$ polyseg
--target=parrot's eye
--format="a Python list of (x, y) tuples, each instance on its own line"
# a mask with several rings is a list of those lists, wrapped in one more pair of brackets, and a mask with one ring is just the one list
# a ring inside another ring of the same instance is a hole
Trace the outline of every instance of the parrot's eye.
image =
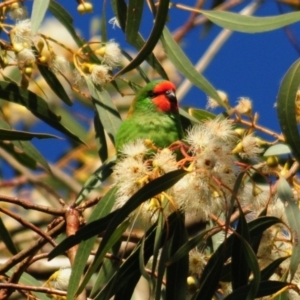
[(149, 99), (150, 98), (154, 98), (156, 95), (153, 91), (149, 91), (148, 94)]

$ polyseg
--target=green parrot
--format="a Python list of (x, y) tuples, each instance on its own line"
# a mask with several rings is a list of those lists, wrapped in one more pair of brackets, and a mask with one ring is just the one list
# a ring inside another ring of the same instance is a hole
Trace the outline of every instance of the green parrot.
[(174, 142), (183, 138), (183, 131), (179, 115), (177, 99), (175, 93), (175, 88), (174, 84), (166, 80), (156, 80), (149, 83), (138, 92), (132, 103), (128, 113), (127, 119), (123, 121), (116, 135), (116, 148), (118, 153), (126, 143), (132, 142), (138, 139), (150, 139), (157, 148), (165, 148)]

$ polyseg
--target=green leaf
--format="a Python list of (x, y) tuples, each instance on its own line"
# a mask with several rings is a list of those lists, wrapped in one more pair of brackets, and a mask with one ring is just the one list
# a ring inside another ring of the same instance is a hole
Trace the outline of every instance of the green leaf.
[(190, 115), (199, 121), (203, 121), (213, 119), (217, 118), (216, 117), (216, 115), (207, 111), (207, 110), (193, 108), (189, 108), (188, 112), (189, 114)]
[(65, 134), (76, 141), (82, 143), (80, 139), (70, 131), (63, 124), (63, 120), (49, 109), (48, 105), (45, 100), (40, 97), (31, 91), (22, 89), (17, 84), (9, 83), (4, 81), (0, 81), (0, 99), (8, 101), (19, 104), (26, 107), (29, 110), (37, 117), (52, 127), (61, 132)]
[(35, 161), (35, 162), (40, 164), (40, 165), (51, 173), (51, 170), (49, 166), (47, 161), (42, 155), (30, 142), (26, 141), (13, 141), (14, 145), (16, 146), (20, 146), (20, 149), (23, 150), (27, 157), (29, 157)]
[(50, 172), (51, 172), (50, 168), (47, 162), (37, 149), (29, 142), (27, 141), (8, 141), (2, 142), (1, 140), (0, 145), (0, 147), (7, 151), (10, 155), (11, 155), (19, 162), (23, 165), (31, 169), (36, 169), (37, 167), (37, 163), (38, 163), (44, 168)]
[(110, 97), (109, 93), (104, 89), (98, 86), (95, 86), (90, 79), (86, 77), (85, 79), (92, 97), (93, 102), (94, 104), (100, 120), (104, 128), (110, 137), (111, 141), (114, 143), (116, 134), (119, 127), (122, 121), (118, 111), (115, 106)]
[(39, 64), (38, 63), (38, 68), (41, 74), (49, 86), (56, 95), (66, 104), (70, 106), (73, 104), (65, 90), (63, 86), (57, 78), (55, 74), (46, 66)]
[(202, 10), (198, 12), (200, 12), (205, 16), (212, 22), (224, 28), (236, 31), (248, 33), (257, 33), (269, 31), (285, 27), (286, 26), (300, 21), (300, 12), (293, 12), (274, 16), (268, 17), (258, 17), (241, 15), (241, 14), (224, 11), (216, 11), (218, 10), (211, 11), (207, 10)]
[(241, 237), (241, 239), (245, 256), (247, 263), (251, 270), (253, 275), (253, 279), (250, 286), (250, 289), (247, 294), (246, 300), (250, 300), (254, 299), (257, 294), (261, 280), (261, 276), (258, 261), (255, 254), (253, 250), (249, 244), (245, 239)]
[[(95, 255), (94, 260), (90, 266), (81, 283), (77, 290), (77, 295), (80, 294), (87, 284), (91, 278), (92, 276), (102, 263), (104, 258), (106, 254), (109, 250), (111, 248), (119, 241), (122, 235), (127, 228), (129, 224), (128, 220), (122, 223), (116, 228), (115, 229), (105, 244), (105, 246), (102, 246), (102, 242)], [(75, 298), (73, 298), (68, 296), (67, 300), (71, 300)]]
[[(187, 280), (189, 268), (189, 258), (188, 253), (174, 263), (168, 265), (167, 269), (166, 278), (167, 282), (166, 289), (166, 299), (185, 299), (187, 290)], [(174, 227), (173, 232), (173, 236), (171, 240), (170, 247), (170, 256), (176, 253), (180, 247), (186, 243), (188, 239), (186, 230), (184, 224), (184, 220), (183, 216), (178, 213), (178, 217), (175, 224), (171, 227)]]
[(102, 42), (106, 42), (107, 40), (107, 28), (106, 23), (107, 25), (106, 8), (106, 3), (108, 2), (104, 1), (103, 0), (102, 9), (102, 14), (100, 20), (101, 24), (100, 22), (101, 34), (101, 40)]
[[(285, 282), (275, 281), (263, 281), (261, 282), (260, 282), (257, 294), (256, 293), (255, 298), (250, 298), (253, 299), (258, 298), (274, 294), (288, 285), (289, 284)], [(245, 286), (233, 292), (223, 299), (226, 300), (246, 299), (247, 294), (248, 294), (251, 287), (251, 283), (250, 285)]]
[[(124, 0), (113, 0), (111, 1), (113, 10), (116, 16), (123, 31), (125, 31), (127, 14), (127, 6)], [(167, 79), (168, 77), (166, 73), (160, 63), (154, 55), (155, 54), (151, 53), (145, 59), (158, 73), (163, 78)], [(145, 45), (145, 41), (144, 40), (140, 34), (139, 33), (136, 37), (135, 43), (133, 44), (132, 44), (137, 50), (141, 50), (144, 46)]]
[(231, 265), (232, 269), (231, 271), (232, 277), (232, 285), (233, 291), (247, 284), (249, 278), (250, 270), (246, 256), (245, 251), (244, 243), (250, 243), (250, 238), (248, 226), (243, 213), (240, 208), (240, 215), (238, 221), (236, 232), (238, 234), (234, 234), (232, 250), (232, 261)]
[(74, 28), (73, 20), (69, 13), (65, 10), (65, 8), (55, 1), (51, 0), (49, 7), (50, 12), (51, 12), (56, 19), (64, 26), (71, 35), (78, 46), (81, 47), (84, 43), (82, 39), (78, 36)]
[(46, 13), (49, 6), (50, 0), (34, 0), (33, 3), (31, 19), (31, 30), (33, 34), (36, 34), (44, 18)]
[(261, 279), (262, 281), (267, 280), (275, 273), (281, 263), (285, 260), (291, 256), (284, 256), (286, 257), (281, 257), (273, 261), (266, 267), (262, 270), (261, 271)]
[(285, 144), (275, 144), (277, 145), (273, 145), (267, 149), (263, 156), (268, 156), (287, 155), (291, 154), (291, 150), (289, 146)]
[(95, 281), (95, 283), (89, 296), (94, 298), (94, 297), (109, 281), (114, 275), (118, 270), (121, 264), (122, 260), (118, 260), (118, 258), (120, 247), (122, 243), (121, 239), (118, 243), (116, 243), (110, 252), (114, 258), (105, 258)]
[[(123, 263), (120, 268), (110, 280), (109, 282), (103, 289), (95, 299), (96, 300), (110, 299), (115, 293), (121, 300), (124, 295), (122, 291), (127, 290), (127, 286), (131, 287), (129, 293), (126, 293), (126, 297), (127, 295), (133, 292), (133, 287), (135, 287), (139, 280), (141, 276), (139, 262), (140, 248), (142, 244), (142, 241), (139, 241), (137, 245), (128, 258)], [(143, 252), (144, 256), (144, 262), (147, 263), (150, 258), (153, 254), (153, 247), (155, 239), (156, 234), (157, 222), (147, 230), (145, 235), (144, 250)], [(166, 245), (170, 237), (169, 232), (169, 226), (172, 226), (173, 222), (175, 222), (178, 217), (177, 211), (167, 218), (164, 224), (163, 231), (163, 235), (161, 240), (162, 244), (160, 246)], [(158, 276), (163, 276), (163, 274), (158, 274)]]
[(180, 47), (174, 40), (169, 30), (165, 26), (161, 39), (162, 43), (168, 57), (173, 63), (179, 72), (181, 73), (195, 85), (212, 98), (216, 100), (221, 107), (225, 107), (225, 105), (216, 91), (212, 85), (207, 81), (203, 75), (196, 71), (193, 65), (184, 53)]
[[(72, 273), (70, 279), (70, 283), (68, 287), (68, 296), (69, 294), (72, 300), (78, 288), (80, 281), (82, 275), (86, 266), (88, 258), (97, 238), (97, 235), (91, 238), (80, 243), (76, 255), (75, 259), (74, 264), (77, 268), (73, 268)], [(103, 217), (110, 212), (114, 204), (116, 188), (112, 188), (99, 202), (93, 210), (88, 220), (87, 224), (88, 224), (98, 219)]]
[(291, 188), (285, 178), (281, 177), (278, 182), (277, 188), (278, 196), (283, 203), (287, 219), (292, 235), (293, 241), (293, 245), (291, 258), (290, 263), (290, 272), (291, 276), (290, 280), (291, 282), (293, 278), (300, 262), (300, 243), (299, 239), (300, 235), (300, 211), (298, 206), (294, 199), (294, 196)]
[(5, 226), (0, 214), (0, 239), (5, 245), (7, 249), (12, 255), (16, 255), (19, 251), (15, 245), (13, 241), (9, 232)]
[(43, 139), (51, 138), (55, 138), (59, 139), (60, 138), (54, 135), (41, 133), (34, 133), (16, 130), (0, 129), (0, 140), (30, 140), (34, 138)]
[(157, 44), (163, 30), (167, 18), (169, 7), (169, 0), (164, 0), (166, 1), (160, 1), (157, 8), (157, 12), (153, 28), (146, 42), (140, 50), (136, 57), (126, 66), (115, 75), (116, 77), (132, 70), (141, 64), (152, 52), (154, 48)]
[(87, 180), (79, 193), (75, 202), (76, 205), (79, 205), (90, 192), (98, 188), (111, 174), (113, 170), (113, 166), (114, 166), (116, 161), (116, 157), (114, 156), (108, 160), (103, 163)]
[(94, 119), (94, 126), (96, 134), (97, 135), (95, 135), (98, 147), (98, 154), (101, 161), (106, 161), (108, 157), (108, 151), (105, 134), (104, 128), (99, 118), (99, 114), (95, 114)]
[(212, 298), (216, 291), (221, 277), (223, 266), (227, 256), (223, 255), (222, 251), (225, 251), (228, 246), (227, 240), (216, 250), (210, 258), (201, 275), (199, 285), (199, 289), (195, 296), (192, 300), (212, 299)]
[(289, 68), (283, 79), (278, 93), (277, 102), (277, 112), (280, 126), (285, 138), (286, 144), (289, 145), (294, 155), (298, 162), (300, 162), (300, 139), (296, 119), (295, 104), (296, 98), (296, 94), (299, 86), (300, 78), (300, 58)]
[(139, 32), (139, 28), (142, 17), (144, 2), (139, 0), (129, 0), (129, 2), (127, 12), (126, 25), (125, 32), (127, 40), (130, 44), (134, 44), (137, 36)]

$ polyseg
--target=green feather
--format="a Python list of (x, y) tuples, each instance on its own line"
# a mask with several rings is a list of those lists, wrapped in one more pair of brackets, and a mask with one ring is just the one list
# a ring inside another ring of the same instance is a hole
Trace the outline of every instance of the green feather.
[(183, 132), (180, 120), (179, 112), (160, 112), (149, 96), (149, 92), (153, 91), (156, 86), (165, 80), (158, 80), (156, 81), (152, 81), (139, 91), (134, 99), (128, 114), (128, 118), (121, 124), (116, 136), (116, 148), (118, 153), (126, 143), (132, 142), (138, 139), (151, 139), (157, 147), (162, 148), (167, 147), (174, 142), (183, 138)]

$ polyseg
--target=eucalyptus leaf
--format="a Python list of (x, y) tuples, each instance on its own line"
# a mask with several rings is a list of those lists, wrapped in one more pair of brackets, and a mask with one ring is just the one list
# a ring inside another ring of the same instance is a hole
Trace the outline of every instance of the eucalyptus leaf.
[(194, 66), (187, 57), (184, 53), (180, 47), (174, 40), (169, 30), (165, 26), (161, 39), (162, 43), (168, 57), (173, 63), (179, 72), (192, 82), (196, 86), (216, 101), (222, 107), (226, 107), (217, 92), (214, 88), (203, 75), (196, 71)]
[(127, 40), (130, 44), (134, 44), (139, 31), (140, 24), (142, 17), (144, 2), (139, 0), (129, 0), (128, 8), (127, 12), (126, 25), (125, 32)]
[(298, 268), (300, 261), (300, 244), (299, 240), (300, 234), (300, 211), (298, 205), (294, 199), (294, 195), (288, 183), (285, 178), (281, 177), (278, 182), (277, 188), (278, 196), (283, 203), (284, 204), (284, 208), (289, 226), (292, 234), (293, 242), (292, 253), (290, 263), (290, 273), (291, 277), (290, 280), (292, 280)]
[(25, 107), (30, 111), (38, 118), (57, 130), (65, 134), (76, 141), (82, 143), (82, 141), (66, 127), (63, 123), (63, 121), (60, 116), (56, 115), (53, 111), (50, 110), (48, 105), (45, 100), (40, 97), (31, 91), (20, 88), (17, 84), (9, 83), (4, 81), (0, 81), (0, 100), (4, 100), (19, 104)]
[(248, 16), (230, 12), (226, 11), (214, 10), (202, 10), (198, 12), (200, 12), (212, 22), (224, 28), (236, 31), (248, 33), (257, 33), (275, 30), (300, 21), (300, 12), (293, 12), (269, 17), (265, 17)]
[(290, 148), (287, 144), (277, 144), (269, 147), (266, 151), (263, 156), (268, 157), (266, 156), (288, 155), (292, 153), (292, 152)]
[(284, 135), (286, 144), (290, 147), (294, 155), (298, 162), (300, 162), (300, 140), (298, 128), (296, 118), (295, 106), (296, 94), (299, 87), (300, 77), (300, 59), (296, 60), (285, 75), (283, 79), (278, 93), (277, 102), (277, 112), (280, 125), (282, 131)]
[(50, 3), (50, 0), (34, 0), (33, 3), (31, 19), (31, 30), (33, 34), (36, 34), (44, 18)]

